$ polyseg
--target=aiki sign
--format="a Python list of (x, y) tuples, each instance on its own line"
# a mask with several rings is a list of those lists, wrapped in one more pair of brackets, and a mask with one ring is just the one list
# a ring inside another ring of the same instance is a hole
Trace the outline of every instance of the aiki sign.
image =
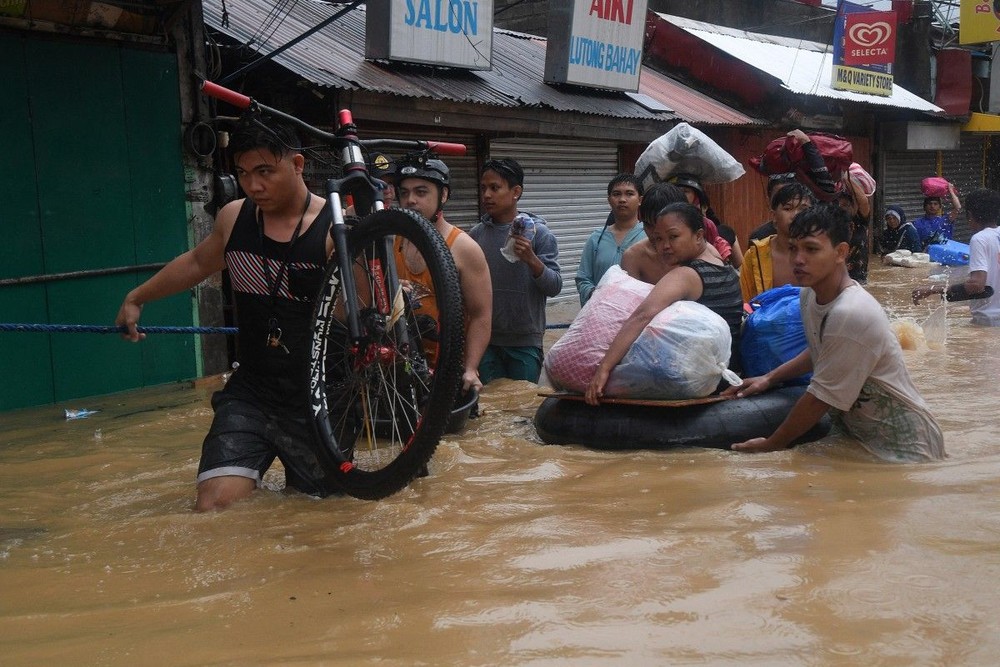
[(896, 36), (895, 32), (896, 24), (894, 12), (867, 12), (863, 13), (846, 13), (843, 53), (843, 64), (848, 66), (869, 65), (890, 65), (894, 63)]

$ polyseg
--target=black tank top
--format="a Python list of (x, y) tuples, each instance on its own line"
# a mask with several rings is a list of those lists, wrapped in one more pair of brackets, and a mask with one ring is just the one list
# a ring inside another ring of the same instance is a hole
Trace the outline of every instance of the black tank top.
[(719, 266), (696, 258), (687, 264), (698, 273), (703, 285), (703, 294), (697, 301), (722, 317), (729, 326), (732, 338), (731, 358), (729, 368), (740, 373), (742, 368), (739, 344), (743, 314), (743, 300), (737, 271), (730, 265)]
[[(274, 241), (261, 233), (255, 205), (248, 197), (239, 212), (225, 250), (225, 258), (234, 295), (239, 331), (237, 336), (239, 371), (230, 379), (265, 400), (278, 404), (301, 404), (308, 395), (308, 372), (313, 306), (313, 301), (322, 282), (326, 260), (326, 242), (332, 218), (329, 206), (324, 207), (309, 227), (305, 229), (294, 243)], [(280, 341), (288, 351), (266, 345), (272, 316), (281, 330)], [(280, 273), (280, 283), (272, 300), (271, 289)], [(265, 273), (265, 260), (269, 267)]]

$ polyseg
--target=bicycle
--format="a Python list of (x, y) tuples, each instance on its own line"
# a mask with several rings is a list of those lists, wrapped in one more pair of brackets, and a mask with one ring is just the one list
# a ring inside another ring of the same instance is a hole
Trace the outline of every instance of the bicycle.
[[(361, 499), (379, 499), (401, 490), (424, 470), (446, 428), (461, 381), (464, 347), (464, 317), (458, 275), (451, 253), (432, 223), (412, 211), (385, 208), (382, 187), (370, 174), (364, 152), (375, 149), (415, 151), (417, 155), (465, 155), (465, 145), (442, 142), (359, 138), (349, 109), (338, 112), (338, 129), (331, 133), (216, 84), (204, 80), (201, 91), (257, 117), (268, 116), (289, 123), (327, 148), (338, 152), (344, 175), (326, 181), (326, 197), (333, 214), (331, 229), (334, 251), (315, 302), (309, 369), (310, 413), (320, 443), (318, 454), (343, 492)], [(397, 275), (393, 241), (402, 238), (420, 253), (432, 277), (429, 291), (402, 284)], [(414, 300), (435, 298), (439, 318), (429, 329), (413, 315)], [(349, 194), (357, 217), (346, 217), (343, 205)]]

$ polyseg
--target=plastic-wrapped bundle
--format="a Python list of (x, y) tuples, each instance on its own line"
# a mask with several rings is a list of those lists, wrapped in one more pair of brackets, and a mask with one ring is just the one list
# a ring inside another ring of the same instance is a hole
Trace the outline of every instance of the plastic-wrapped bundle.
[(649, 144), (636, 162), (635, 173), (645, 190), (658, 182), (666, 181), (671, 175), (680, 173), (689, 174), (695, 177), (703, 184), (719, 184), (734, 181), (746, 172), (741, 164), (713, 140), (698, 129), (682, 122)]
[(580, 392), (584, 392), (614, 339), (627, 319), (651, 291), (653, 285), (632, 278), (618, 266), (612, 266), (601, 279), (592, 296), (577, 315), (568, 329), (545, 356), (544, 365), (547, 377), (557, 388)]
[(728, 325), (722, 317), (705, 306), (692, 301), (678, 301), (657, 314), (634, 343), (620, 363), (612, 371), (604, 390), (604, 396), (649, 399), (684, 399), (704, 397), (715, 391), (723, 378), (732, 384), (739, 384), (740, 380), (728, 367), (731, 350), (731, 336)]

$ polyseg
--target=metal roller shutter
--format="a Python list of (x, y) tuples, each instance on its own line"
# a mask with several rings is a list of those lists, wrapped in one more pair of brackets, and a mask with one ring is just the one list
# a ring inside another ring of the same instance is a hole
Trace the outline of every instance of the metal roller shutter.
[[(958, 189), (960, 198), (975, 188), (983, 187), (985, 170), (985, 140), (982, 136), (963, 134), (961, 138), (961, 145), (959, 150), (942, 152), (942, 175)], [(955, 239), (967, 243), (971, 236), (971, 230), (966, 218), (963, 214), (955, 220), (954, 231)]]
[(902, 207), (907, 217), (911, 221), (923, 215), (923, 196), (920, 185), (922, 180), (937, 173), (937, 151), (899, 151), (901, 152), (885, 152), (883, 173), (880, 182), (882, 186), (882, 209), (875, 211), (873, 229), (879, 231), (884, 229), (884, 212), (886, 206), (895, 204)]
[(616, 143), (610, 142), (543, 140), (493, 140), (490, 145), (490, 158), (510, 157), (518, 161), (525, 171), (524, 192), (520, 201), (520, 208), (544, 218), (557, 239), (563, 279), (563, 290), (550, 303), (576, 301), (578, 297), (575, 285), (575, 277), (583, 247), (591, 232), (604, 223), (610, 211), (607, 198), (607, 184), (619, 171), (618, 148)]

